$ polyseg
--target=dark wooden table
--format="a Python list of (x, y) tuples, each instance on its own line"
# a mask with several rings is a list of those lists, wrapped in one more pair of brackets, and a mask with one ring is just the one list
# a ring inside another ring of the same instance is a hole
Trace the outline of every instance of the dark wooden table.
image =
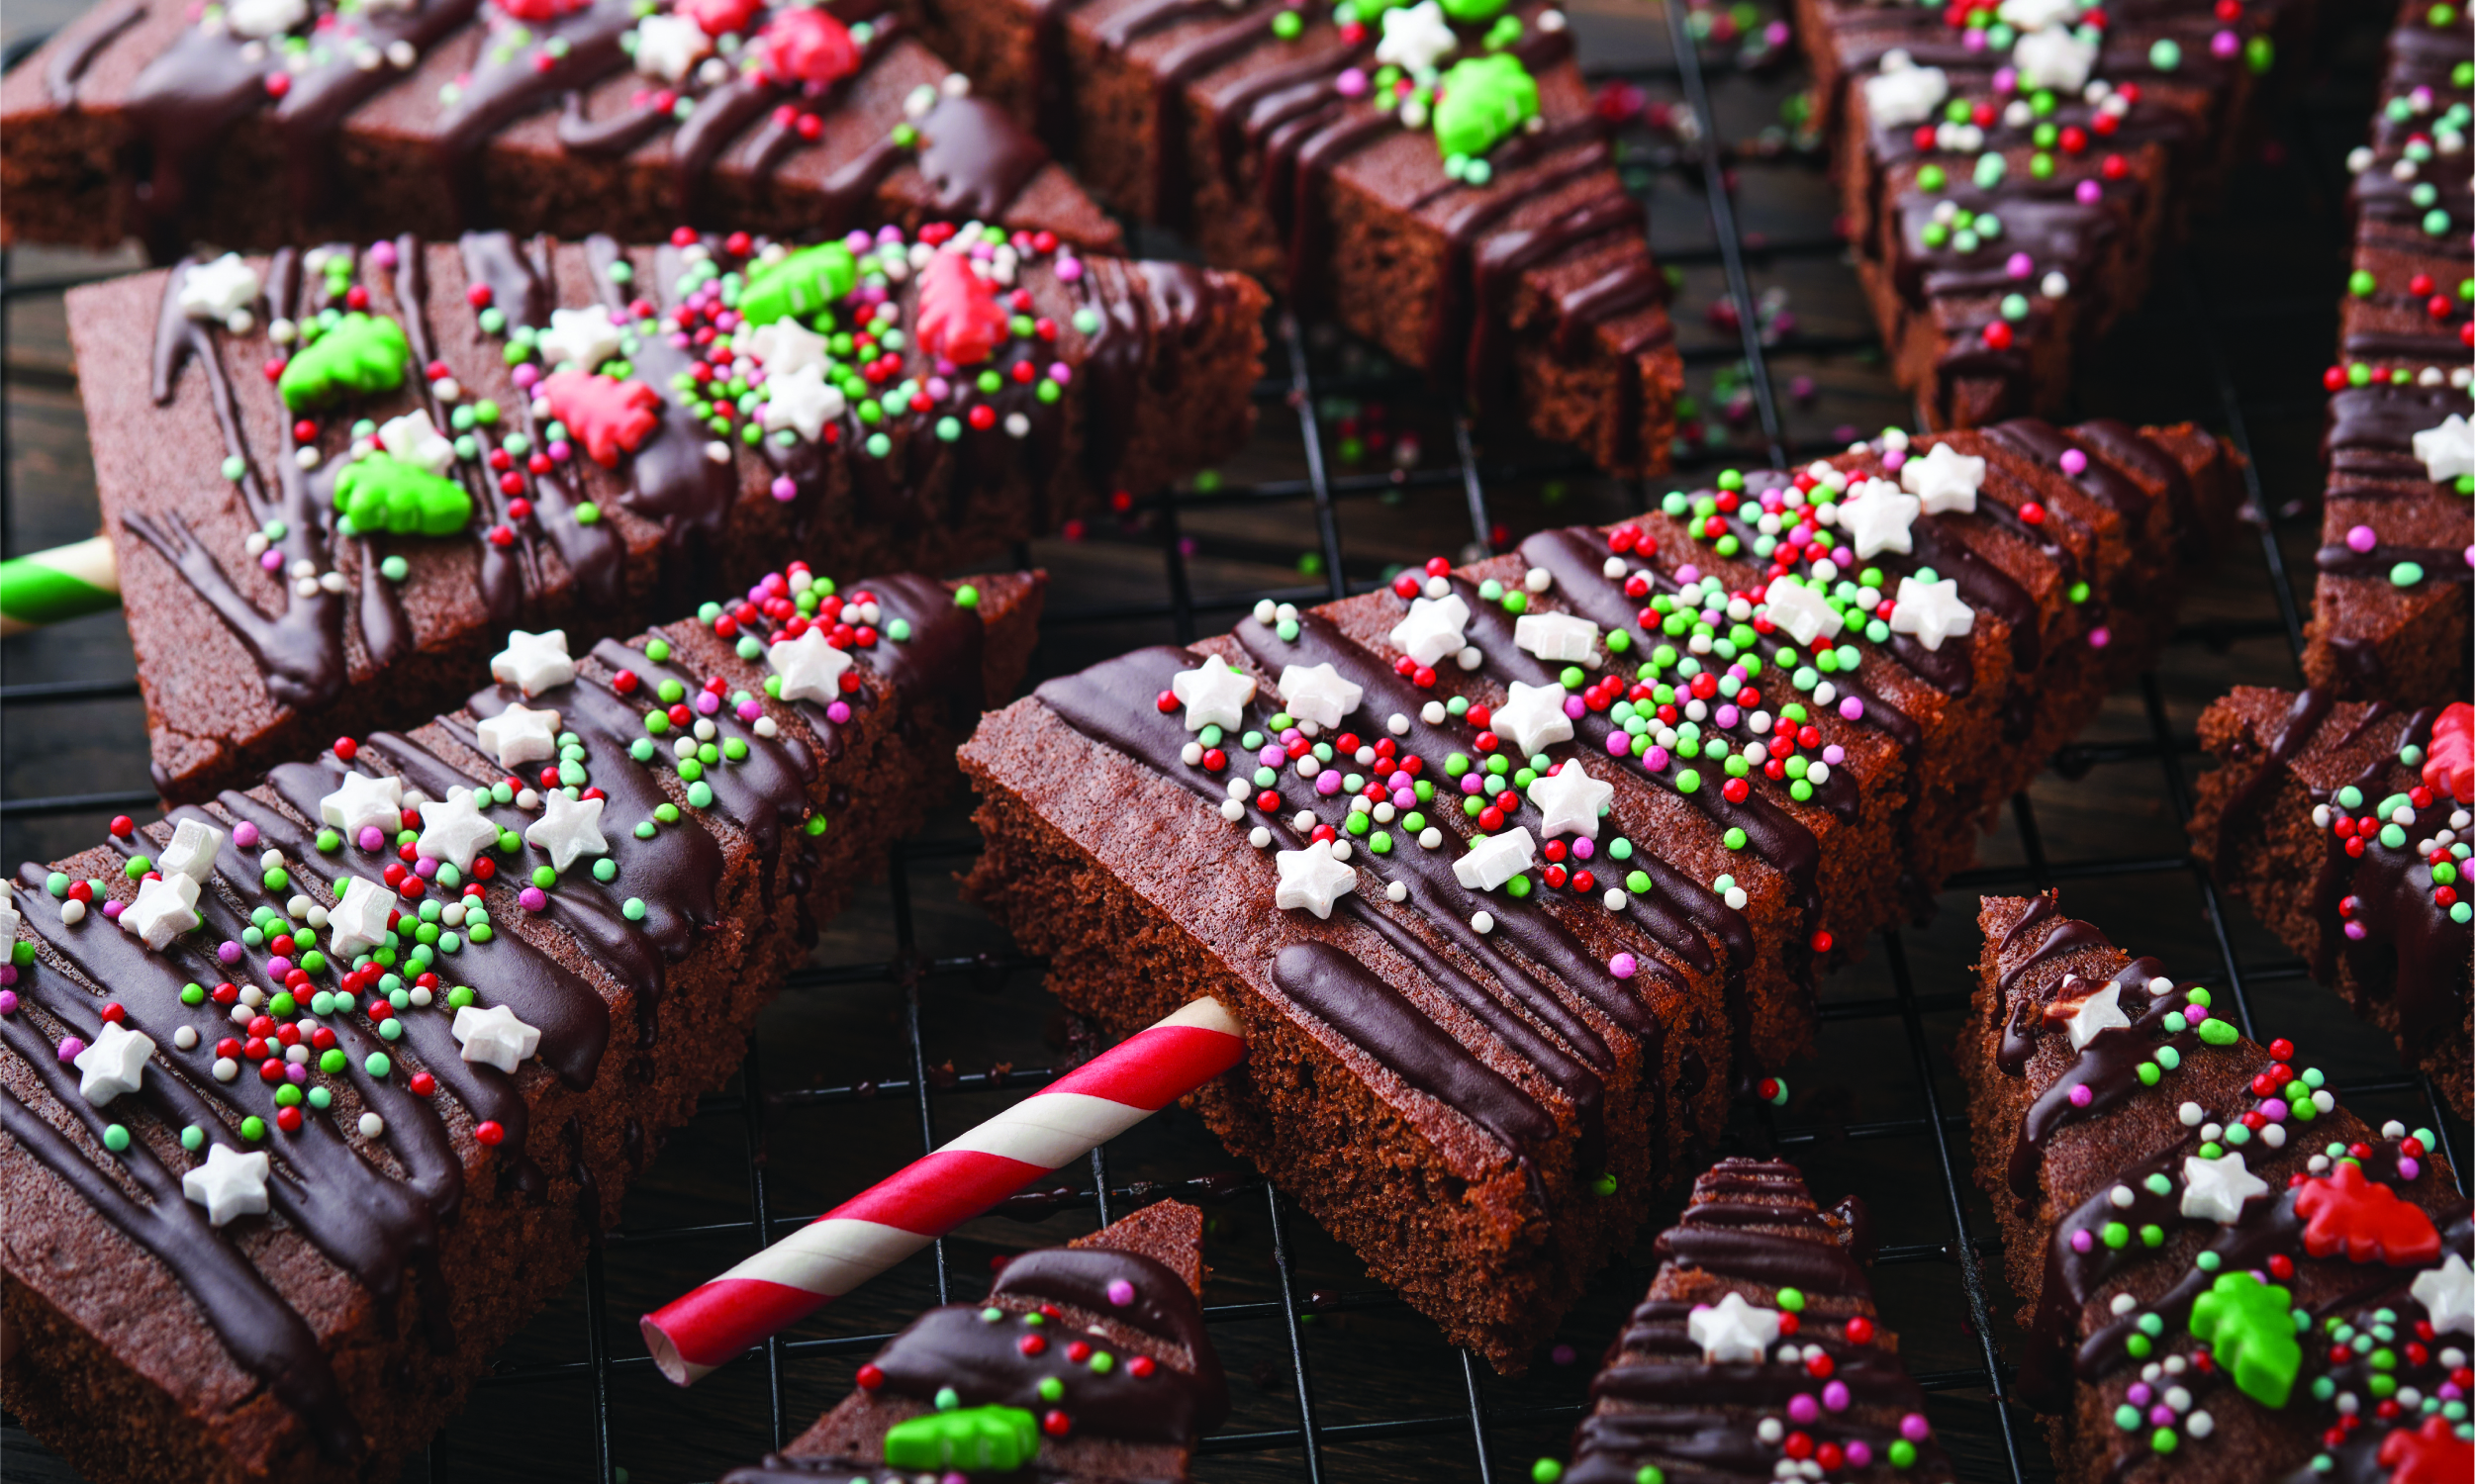
[[(1797, 1157), (1826, 1200), (1853, 1189), (1868, 1199), (1887, 1250), (1874, 1281), (1910, 1363), (1935, 1389), (1934, 1420), (1973, 1480), (2012, 1479), (1954, 1245), (1954, 1209), (1927, 1099), (1957, 1133), (1961, 1098), (1947, 1053), (1975, 953), (1973, 894), (2064, 881), (2067, 905), (2188, 979), (2227, 984), (2222, 929), (2263, 1030), (2294, 1036), (2344, 1086), (2398, 1080), (2394, 1052), (2307, 981), (2292, 957), (2238, 912), (2216, 924), (2181, 832), (2197, 710), (2231, 683), (2294, 684), (2293, 651), (2265, 552), (2309, 564), (2323, 365), (2343, 270), (2339, 159), (2362, 132), (2383, 8), (2330, 7), (2339, 15), (2223, 214), (2165, 273), (2157, 302), (2087, 380), (2081, 411), (2151, 421), (2189, 418), (2248, 440), (2271, 524), (2250, 527), (2183, 603), (2184, 627), (2153, 679), (2124, 694), (1982, 843), (1983, 869), (1948, 890), (1932, 924), (1902, 933), (1827, 983), (1821, 1057), (1790, 1069), (1787, 1108), (1739, 1118), (1729, 1143)], [(630, 1484), (706, 1479), (754, 1456), (835, 1401), (877, 1336), (948, 1291), (971, 1297), (998, 1253), (1063, 1241), (1096, 1222), (1091, 1171), (1068, 1172), (1086, 1194), (1041, 1220), (985, 1219), (798, 1330), (777, 1365), (745, 1361), (683, 1393), (657, 1378), (634, 1336), (633, 1316), (732, 1262), (756, 1242), (752, 1200), (777, 1224), (809, 1217), (1017, 1096), (1059, 1053), (1061, 1024), (1003, 936), (956, 896), (951, 877), (977, 846), (958, 801), (823, 938), (812, 964), (764, 1017), (748, 1075), (669, 1143), (593, 1270), (517, 1341), (410, 1479), (591, 1479), (606, 1460)], [(1498, 535), (1622, 515), (1656, 493), (1572, 471), (1559, 452), (1480, 436), (1471, 482), (1433, 399), (1351, 345), (1277, 325), (1260, 436), (1242, 457), (1166, 508), (1032, 550), (1059, 580), (1037, 670), (1066, 671), (1130, 645), (1214, 631), (1267, 588), (1319, 597), (1333, 576), (1287, 350), (1302, 346), (1342, 574), (1353, 588), (1473, 540), (1473, 483)], [(1649, 1277), (1648, 1245), (1600, 1280), (1526, 1377), (1481, 1375), (1310, 1223), (1244, 1183), (1214, 1206), (1210, 1292), (1237, 1409), (1196, 1472), (1216, 1482), (1312, 1476), (1297, 1431), (1309, 1407), (1321, 1476), (1337, 1479), (1512, 1479), (1564, 1444), (1591, 1367)], [(1868, 317), (1834, 239), (1829, 184), (1777, 126), (1802, 74), (1741, 65), (1734, 44), (1704, 48), (1716, 155), (1644, 128), (1627, 135), (1658, 248), (1680, 272), (1675, 315), (1709, 433), (1677, 478), (1761, 459), (1764, 431), (1736, 323), (1714, 316), (1739, 265), (1752, 314), (1786, 312), (1763, 355), (1786, 441), (1802, 458), (1908, 414), (1880, 367)], [(62, 856), (96, 840), (111, 808), (40, 801), (145, 788), (144, 739), (125, 628), (110, 614), (0, 643), (0, 849), (10, 861)], [(129, 262), (22, 249), (7, 259), (7, 544), (16, 553), (91, 534), (97, 511), (55, 283)], [(1703, 96), (1672, 50), (1665, 13), (1621, 0), (1576, 5), (1586, 62), (1669, 105)], [(1191, 1119), (1172, 1111), (1110, 1147), (1102, 1174), (1122, 1206), (1137, 1185), (1226, 1172), (1233, 1162)], [(1417, 437), (1418, 459), (1397, 481), (1388, 454), (1343, 460), (1347, 419)], [(0, 1436), (0, 1478), (67, 1478), (41, 1444), (13, 1426)], [(2367, 1117), (2429, 1122), (2429, 1107), (2405, 1088), (2355, 1098)], [(74, 13), (62, 0), (19, 0), (5, 20), (14, 41)], [(2027, 1478), (2050, 1477), (2037, 1425), (2015, 1416)], [(1722, 239), (1705, 190), (1724, 177), (1742, 235)], [(1991, 1219), (1971, 1190), (1957, 1199), (1979, 1252), (1991, 1252)], [(31, 689), (64, 684), (103, 696), (48, 700)]]

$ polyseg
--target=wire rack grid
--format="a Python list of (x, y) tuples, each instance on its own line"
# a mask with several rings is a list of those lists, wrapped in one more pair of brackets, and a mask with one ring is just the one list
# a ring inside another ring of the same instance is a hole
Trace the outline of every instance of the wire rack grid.
[[(836, 930), (789, 983), (783, 1006), (870, 1004), (875, 1021), (837, 1048), (768, 1022), (732, 1089), (707, 1099), (572, 1291), (480, 1382), (470, 1414), (410, 1467), (413, 1478), (589, 1477), (610, 1484), (706, 1477), (795, 1437), (911, 1307), (971, 1292), (970, 1255), (1048, 1243), (1165, 1195), (1203, 1200), (1213, 1212), (1215, 1278), (1205, 1316), (1231, 1355), (1257, 1359), (1236, 1425), (1202, 1443), (1198, 1478), (1509, 1478), (1563, 1446), (1595, 1355), (1647, 1279), (1647, 1250), (1600, 1281), (1536, 1373), (1506, 1381), (1439, 1339), (1258, 1178), (1214, 1167), (1209, 1138), (1173, 1115), (1091, 1156), (1088, 1180), (1017, 1197), (1001, 1219), (977, 1224), (881, 1281), (887, 1299), (802, 1327), (684, 1399), (661, 1384), (625, 1318), (805, 1221), (867, 1177), (807, 1171), (814, 1146), (783, 1130), (864, 1126), (876, 1173), (968, 1125), (971, 1106), (1043, 1084), (1089, 1045), (1003, 988), (1041, 968), (983, 929), (958, 928), (942, 877), (977, 852), (970, 830), (951, 819), (893, 850), (866, 935)], [(1888, 1208), (1875, 1281), (1965, 1478), (2019, 1483), (2051, 1476), (2040, 1433), (2007, 1403), (2006, 1303), (1986, 1274), (1994, 1228), (1963, 1164), (1965, 1121), (1944, 1044), (1965, 1000), (1976, 891), (2180, 889), (2191, 908), (2169, 928), (2199, 973), (2220, 975), (2247, 1034), (2260, 1013), (2327, 1026), (2349, 1057), (2335, 1068), (2346, 1098), (2442, 1129), (2461, 1170), (2466, 1141), (2423, 1078), (2399, 1074), (2305, 983), (2303, 967), (2229, 915), (2180, 843), (2196, 741), (2179, 721), (2236, 670), (2290, 682), (2302, 628), (2286, 545), (2310, 536), (2269, 487), (2296, 471), (2293, 424), (2318, 414), (2311, 384), (2241, 373), (2257, 340), (2326, 342), (2340, 228), (2331, 171), (2362, 120), (2371, 74), (2359, 20), (2282, 118), (2283, 189), (2307, 183), (2290, 293), (2237, 293), (2183, 262), (2153, 314), (2189, 380), (2167, 395), (2126, 373), (2128, 411), (2190, 409), (2259, 460), (2248, 470), (2258, 557), (2235, 552), (2155, 674), (2013, 806), (1982, 867), (1951, 882), (1937, 928), (1884, 934), (1868, 964), (1825, 987), (1822, 1061), (1785, 1114), (1747, 1108), (1731, 1123), (1729, 1146), (1781, 1152)], [(1365, 590), (1436, 544), (1470, 558), (1501, 546), (1508, 528), (1638, 510), (1643, 491), (1593, 479), (1556, 452), (1481, 443), (1466, 421), (1426, 419), (1427, 437), (1451, 456), (1352, 472), (1350, 421), (1416, 384), (1276, 313), (1262, 475), (1151, 495), (1077, 546), (1041, 545), (1042, 563), (1090, 580), (1058, 583), (1037, 667), (1052, 674), (1157, 633), (1185, 642), (1262, 598), (1309, 603)], [(1627, 135), (1661, 258), (1678, 273), (1682, 349), (1713, 416), (1680, 466), (1790, 465), (1846, 443), (1852, 416), (1899, 417), (1860, 304), (1850, 298), (1810, 155), (1776, 148), (1775, 111), (1797, 82), (1711, 44), (1763, 18), (1671, 5), (1580, 28), (1596, 77), (1649, 99), (1664, 132)], [(135, 682), (52, 670), (20, 640), (0, 657), (46, 676), (0, 686), (13, 745), (72, 728), (82, 706), (134, 714)], [(25, 792), (12, 767), (0, 811), (12, 854), (153, 799), (145, 788)], [(52, 301), (77, 274), (19, 275), (0, 257), (10, 310)], [(60, 371), (22, 361), (7, 345), (10, 437), (28, 385), (58, 391)], [(15, 1430), (0, 1469), (12, 1480), (67, 1476)], [(9, 448), (0, 540), (18, 530), (20, 449)], [(2141, 848), (2120, 849), (2126, 799), (2149, 815)], [(1800, 329), (1778, 313), (1783, 288), (1820, 307)], [(2118, 846), (2048, 853), (2054, 836)], [(1686, 310), (1724, 304), (1698, 334)], [(2075, 790), (2100, 789), (2110, 806), (2084, 809)], [(977, 1049), (988, 1070), (955, 1070)]]

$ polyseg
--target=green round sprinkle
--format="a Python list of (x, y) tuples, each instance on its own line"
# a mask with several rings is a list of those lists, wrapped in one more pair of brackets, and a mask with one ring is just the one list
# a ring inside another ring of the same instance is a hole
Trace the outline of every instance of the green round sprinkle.
[(244, 1139), (253, 1142), (261, 1141), (266, 1137), (267, 1125), (262, 1118), (253, 1115), (243, 1118), (238, 1131)]
[(648, 910), (641, 898), (629, 897), (622, 905), (622, 914), (627, 920), (638, 922), (644, 920)]
[(106, 1127), (103, 1136), (103, 1142), (107, 1150), (115, 1154), (123, 1153), (130, 1147), (131, 1137), (127, 1129), (116, 1122)]
[(205, 1132), (195, 1124), (184, 1127), (180, 1136), (180, 1143), (185, 1150), (194, 1152), (204, 1147), (206, 1140)]
[[(372, 1077), (383, 1078), (389, 1075), (392, 1069), (392, 1061), (384, 1052), (372, 1052), (364, 1060), (363, 1066), (366, 1073)], [(392, 1019), (384, 1024), (396, 1024)]]

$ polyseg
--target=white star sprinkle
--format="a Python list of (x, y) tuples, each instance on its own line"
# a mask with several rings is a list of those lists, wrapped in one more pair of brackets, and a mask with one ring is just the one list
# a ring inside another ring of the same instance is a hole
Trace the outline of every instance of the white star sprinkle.
[(1330, 662), (1309, 666), (1288, 665), (1283, 670), (1278, 683), (1285, 710), (1295, 718), (1326, 728), (1335, 727), (1362, 702), (1363, 688), (1342, 678)]
[(2412, 434), (2413, 455), (2425, 464), (2429, 479), (2436, 483), (2447, 482), (2475, 472), (2475, 426), (2463, 415), (2452, 413), (2442, 423)]
[(1456, 880), (1471, 890), (1489, 891), (1535, 865), (1536, 844), (1526, 827), (1517, 827), (1478, 839), (1453, 865)]
[(638, 23), (633, 60), (637, 72), (678, 84), (695, 65), (712, 52), (713, 44), (699, 23), (689, 18), (656, 13), (645, 17)]
[(848, 653), (831, 645), (822, 629), (812, 626), (796, 638), (778, 641), (767, 646), (766, 663), (780, 679), (778, 697), (786, 701), (809, 701), (822, 706), (840, 697), (840, 678), (854, 663)]
[(2093, 989), (2088, 988), (2086, 981), (2073, 975), (2066, 978), (2060, 992), (2062, 997), (2047, 1010), (2048, 1017), (2062, 1011), (2067, 1021), (2067, 1032), (2074, 1051), (2081, 1051), (2102, 1031), (2130, 1026), (2132, 1021), (2119, 1005), (2121, 984), (2111, 980)]
[(2436, 1333), (2457, 1332), (2475, 1334), (2475, 1269), (2455, 1252), (2447, 1252), (2440, 1266), (2422, 1271), (2410, 1286), (2411, 1297), (2425, 1308)]
[(1280, 877), (1274, 901), (1279, 910), (1306, 909), (1321, 919), (1328, 919), (1339, 896), (1357, 889), (1357, 871), (1334, 857), (1332, 841), (1315, 841), (1303, 850), (1277, 852), (1276, 863)]
[(228, 253), (217, 259), (187, 268), (179, 292), (179, 306), (185, 317), (221, 324), (252, 304), (261, 292), (261, 281), (257, 271), (237, 253)]
[(542, 817), (524, 830), (525, 842), (548, 853), (553, 868), (563, 874), (582, 856), (605, 854), (610, 847), (598, 827), (606, 800), (601, 798), (572, 799), (562, 790), (551, 790), (543, 795), (544, 811)]
[(1589, 659), (1598, 635), (1598, 626), (1593, 622), (1571, 614), (1557, 613), (1524, 613), (1516, 619), (1514, 641), (1517, 647), (1549, 662), (1573, 662)]
[(225, 8), (225, 24), (232, 34), (250, 40), (260, 40), (293, 30), (310, 17), (310, 7), (306, 0), (232, 0)]
[(1879, 72), (1863, 80), (1866, 108), (1871, 125), (1888, 130), (1902, 129), (1931, 119), (1949, 95), (1947, 74), (1938, 67), (1918, 66), (1904, 49), (1894, 49), (1883, 55)]
[(186, 1171), (182, 1177), (182, 1192), (188, 1200), (205, 1207), (210, 1225), (219, 1228), (243, 1215), (264, 1214), (269, 1208), (267, 1185), (270, 1169), (270, 1158), (263, 1150), (242, 1154), (224, 1144), (211, 1145), (205, 1164)]
[(1782, 576), (1772, 580), (1764, 596), (1768, 618), (1801, 646), (1810, 646), (1816, 637), (1837, 638), (1845, 626), (1845, 617), (1830, 604), (1818, 586), (1810, 586), (1791, 576)]
[(479, 722), (474, 730), (482, 750), (496, 757), (502, 766), (512, 770), (523, 764), (556, 757), (561, 715), (556, 709), (535, 709), (517, 704)]
[(1730, 1291), (1717, 1306), (1696, 1306), (1688, 1317), (1688, 1338), (1703, 1348), (1705, 1363), (1761, 1362), (1780, 1334), (1780, 1312), (1751, 1305), (1738, 1293)]
[(1589, 778), (1578, 759), (1572, 759), (1553, 773), (1534, 782), (1527, 792), (1530, 800), (1541, 812), (1540, 834), (1549, 838), (1570, 834), (1597, 838), (1601, 810), (1611, 802), (1614, 790), (1613, 783)]
[(787, 317), (757, 328), (750, 338), (751, 353), (773, 379), (825, 365), (829, 350), (829, 339)]
[(332, 956), (346, 961), (384, 944), (395, 911), (394, 894), (381, 884), (359, 878), (348, 877), (341, 880), (337, 904), (329, 911), (329, 948)]
[(2206, 1219), (2226, 1226), (2240, 1221), (2244, 1201), (2269, 1192), (2269, 1183), (2247, 1170), (2243, 1154), (2237, 1150), (2214, 1159), (2194, 1156), (2186, 1157), (2183, 1167), (2185, 1185), (2179, 1203), (2180, 1215), (2190, 1219)]
[(1574, 734), (1572, 723), (1565, 708), (1566, 689), (1560, 685), (1534, 687), (1516, 681), (1510, 685), (1506, 703), (1491, 710), (1490, 729), (1510, 744), (1521, 759), (1531, 757), (1549, 745), (1571, 739)]
[(173, 839), (153, 860), (154, 868), (166, 876), (183, 876), (203, 884), (212, 877), (216, 857), (227, 837), (225, 831), (200, 819), (184, 818), (178, 822)]
[(562, 628), (534, 633), (511, 629), (507, 646), (490, 661), (492, 674), (501, 684), (514, 685), (527, 697), (572, 682), (577, 672)]
[(1912, 552), (1911, 526), (1921, 510), (1921, 502), (1882, 480), (1868, 480), (1851, 490), (1849, 498), (1838, 506), (1838, 523), (1849, 536), (1858, 560), (1868, 560), (1882, 551)]
[(14, 905), (13, 894), (0, 884), (0, 947), (14, 944), (22, 924), (22, 916)]
[(155, 1044), (146, 1035), (131, 1032), (118, 1023), (106, 1022), (96, 1040), (74, 1057), (74, 1065), (81, 1074), (79, 1092), (92, 1106), (105, 1106), (121, 1095), (140, 1090), (145, 1066), (155, 1050)]
[(2025, 34), (2014, 46), (2012, 60), (2022, 92), (2044, 88), (2077, 94), (2086, 84), (2101, 49), (2096, 43), (2083, 41), (2068, 29), (2056, 26)]
[(137, 899), (119, 914), (119, 925), (138, 936), (149, 948), (160, 952), (176, 937), (197, 927), (202, 919), (196, 908), (201, 882), (183, 874), (144, 881), (140, 885)]
[(2081, 9), (2080, 0), (2002, 0), (1998, 10), (1998, 17), (2021, 35), (2034, 32), (2074, 20)]
[(485, 1009), (469, 1005), (458, 1008), (450, 1030), (461, 1046), (461, 1059), (470, 1064), (491, 1066), (504, 1072), (514, 1073), (524, 1060), (534, 1054), (540, 1039), (540, 1031), (521, 1021), (506, 1005), (494, 1005)]
[(480, 812), (474, 789), (459, 787), (451, 789), (446, 801), (424, 801), (419, 811), (423, 826), (416, 842), (416, 853), (453, 866), (460, 872), (469, 871), (477, 852), (499, 841), (500, 828)]
[(536, 343), (543, 362), (551, 368), (570, 361), (579, 369), (590, 373), (619, 353), (623, 335), (605, 305), (595, 304), (581, 308), (552, 310), (550, 326), (538, 332)]
[(1974, 612), (1956, 598), (1956, 580), (1945, 579), (1928, 584), (1919, 582), (1912, 576), (1901, 577), (1889, 625), (1893, 632), (1912, 634), (1929, 650), (1938, 650), (1947, 638), (1971, 632)]
[(426, 409), (418, 409), (408, 414), (391, 419), (380, 425), (377, 440), (392, 457), (435, 475), (443, 475), (456, 459), (453, 444), (434, 427)]
[(402, 779), (395, 777), (375, 778), (347, 771), (336, 789), (320, 799), (321, 816), (327, 824), (355, 837), (364, 828), (375, 827), (391, 837), (401, 829), (404, 795)]
[(1900, 487), (1921, 500), (1921, 513), (1934, 514), (1946, 511), (1974, 512), (1986, 470), (1985, 458), (1960, 454), (1950, 442), (1937, 444), (1925, 457), (1907, 459), (1900, 471)]
[(1451, 593), (1441, 599), (1414, 598), (1408, 613), (1388, 634), (1390, 644), (1408, 655), (1417, 665), (1432, 667), (1444, 657), (1465, 647), (1464, 633), (1472, 612), (1459, 593)]
[(1211, 655), (1198, 669), (1181, 672), (1172, 680), (1172, 696), (1185, 705), (1185, 727), (1195, 732), (1210, 724), (1234, 731), (1242, 725), (1244, 707), (1254, 696), (1257, 683), (1249, 676), (1232, 669), (1220, 655)]
[(841, 417), (847, 408), (847, 399), (839, 388), (826, 385), (820, 367), (810, 365), (771, 375), (767, 383), (767, 399), (764, 405), (763, 425), (768, 433), (789, 429), (806, 441), (817, 441), (828, 423)]
[(1382, 38), (1375, 53), (1379, 64), (1395, 65), (1414, 75), (1433, 72), (1440, 58), (1461, 45), (1437, 0), (1424, 0), (1418, 5), (1388, 9), (1381, 16)]

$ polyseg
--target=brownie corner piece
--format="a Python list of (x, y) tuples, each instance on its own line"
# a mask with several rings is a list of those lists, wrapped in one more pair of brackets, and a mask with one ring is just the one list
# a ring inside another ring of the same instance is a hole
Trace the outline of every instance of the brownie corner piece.
[(805, 246), (684, 232), (651, 248), (476, 232), (445, 242), (388, 238), (362, 249), (284, 249), (263, 260), (230, 254), (80, 288), (68, 300), (107, 528), (114, 538), (161, 793), (190, 799), (331, 740), (454, 705), (506, 628), (562, 629), (581, 646), (726, 597), (797, 558), (854, 571), (950, 571), (1049, 529), (1131, 481), (1145, 489), (1223, 456), (1247, 436), (1262, 334), (1262, 291), (1238, 274), (1086, 254), (1025, 232), (946, 224)]
[(1697, 1177), (1680, 1220), (1655, 1242), (1662, 1265), (1597, 1371), (1569, 1460), (1544, 1459), (1532, 1475), (1551, 1484), (1627, 1484), (1699, 1478), (1715, 1467), (1738, 1479), (1824, 1477), (1877, 1483), (1947, 1484), (1958, 1477), (1925, 1414), (1925, 1395), (1898, 1356), (1898, 1337), (1881, 1323), (1863, 1268), (1873, 1255), (1864, 1204), (1853, 1195), (1829, 1211), (1818, 1207), (1797, 1167), (1784, 1161), (1730, 1157)]
[(723, 1484), (778, 1484), (806, 1480), (904, 1484), (920, 1475), (1017, 1473), (1097, 1484), (1183, 1484), (1195, 1443), (1228, 1415), (1226, 1383), (1200, 1310), (1203, 1215), (1192, 1206), (1168, 1200), (1146, 1208), (1063, 1247), (1037, 1250), (1007, 1258), (984, 1303), (944, 1306), (921, 1315), (859, 1368), (857, 1390), (778, 1454), (724, 1476)]
[(1969, 1088), (1980, 1176), (2003, 1226), (2005, 1266), (2022, 1303), (2019, 1394), (2046, 1414), (2063, 1481), (2237, 1481), (2452, 1476), (2475, 1462), (2464, 1419), (2444, 1414), (2475, 1331), (2474, 1231), (2433, 1130), (2370, 1125), (2339, 1101), (2304, 1047), (2243, 1037), (2205, 985), (2116, 948), (2096, 926), (2064, 916), (2051, 896), (1983, 899), (1977, 996), (1957, 1054)]

